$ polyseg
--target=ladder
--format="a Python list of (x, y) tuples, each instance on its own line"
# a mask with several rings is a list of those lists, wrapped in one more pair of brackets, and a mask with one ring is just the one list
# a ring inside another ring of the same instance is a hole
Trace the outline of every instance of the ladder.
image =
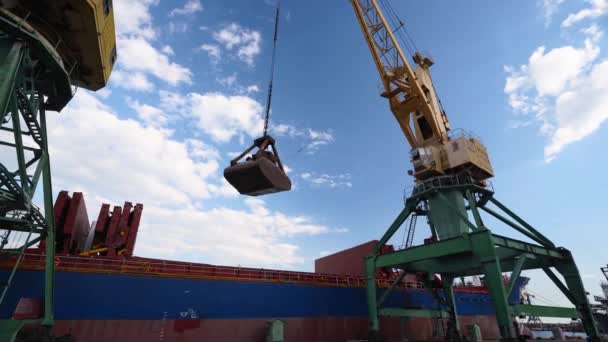
[(24, 122), (28, 128), (32, 138), (38, 145), (42, 146), (43, 142), (42, 130), (38, 121), (37, 115), (39, 102), (39, 94), (35, 92), (31, 94), (29, 100), (27, 95), (23, 89), (19, 89), (17, 92), (17, 100), (23, 116)]
[(410, 248), (413, 244), (414, 235), (416, 226), (417, 218), (417, 216), (414, 212), (411, 216), (407, 233), (407, 235), (405, 243), (404, 248)]

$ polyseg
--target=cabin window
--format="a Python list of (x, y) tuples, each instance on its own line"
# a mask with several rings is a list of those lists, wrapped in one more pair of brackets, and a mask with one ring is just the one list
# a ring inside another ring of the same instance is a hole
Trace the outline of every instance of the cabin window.
[(431, 139), (429, 138), (433, 137), (433, 133), (431, 128), (428, 122), (424, 117), (420, 117), (417, 121), (418, 121), (418, 125), (420, 129), (423, 139), (424, 140)]
[(112, 0), (103, 0), (103, 5), (104, 15), (107, 16), (108, 16), (112, 8)]
[(114, 46), (111, 52), (110, 57), (110, 66), (113, 66), (116, 61), (117, 56), (116, 47), (117, 46)]

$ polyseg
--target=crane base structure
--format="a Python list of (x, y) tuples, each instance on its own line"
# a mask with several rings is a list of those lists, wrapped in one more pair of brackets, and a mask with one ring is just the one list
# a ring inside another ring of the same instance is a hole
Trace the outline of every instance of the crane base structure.
[[(0, 146), (4, 152), (0, 165), (0, 258), (14, 260), (14, 266), (6, 279), (0, 279), (0, 305), (8, 305), (5, 301), (20, 263), (27, 249), (40, 243), (46, 243), (46, 249), (44, 315), (27, 320), (0, 320), (0, 341), (13, 341), (25, 324), (37, 324), (47, 328), (43, 335), (48, 335), (54, 322), (53, 309), (54, 267), (55, 245), (51, 176), (46, 123), (46, 110), (60, 111), (69, 101), (73, 95), (69, 72), (74, 67), (58, 54), (56, 49), (62, 41), (51, 41), (22, 19), (0, 7)], [(42, 188), (41, 198), (44, 205), (43, 211), (33, 203), (38, 188)]]
[[(530, 316), (576, 318), (581, 320), (590, 341), (600, 341), (599, 332), (593, 317), (579, 271), (569, 250), (557, 246), (495, 198), (493, 190), (473, 181), (468, 175), (437, 177), (418, 183), (406, 201), (404, 208), (366, 259), (367, 294), (370, 325), (370, 341), (381, 341), (378, 316), (448, 318), (446, 340), (457, 341), (462, 338), (453, 289), (453, 280), (460, 277), (483, 275), (496, 310), (496, 317), (502, 340), (507, 341), (519, 340), (515, 322), (515, 316)], [(375, 278), (376, 268), (387, 268), (401, 269), (401, 273), (420, 273), (428, 275), (426, 283), (431, 291), (434, 274), (440, 274), (441, 284), (435, 284), (435, 297), (440, 303), (440, 310), (424, 310), (383, 307), (383, 301), (400, 281), (401, 276), (383, 293), (378, 292)], [(522, 270), (542, 269), (574, 306), (570, 308), (517, 304), (510, 304), (508, 298)], [(410, 215), (427, 216), (435, 241), (427, 244), (380, 255), (381, 248), (399, 230)], [(481, 210), (522, 234), (534, 242), (527, 242), (495, 234), (482, 222)], [(507, 283), (503, 276), (503, 272), (512, 272)], [(474, 219), (469, 221), (469, 213)], [(436, 288), (442, 289), (442, 295)], [(563, 281), (557, 274), (561, 274)]]

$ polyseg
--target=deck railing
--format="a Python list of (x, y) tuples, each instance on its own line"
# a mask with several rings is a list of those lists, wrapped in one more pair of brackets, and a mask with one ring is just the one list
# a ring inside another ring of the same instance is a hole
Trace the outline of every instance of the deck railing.
[[(182, 262), (140, 258), (133, 258), (123, 259), (65, 256), (57, 256), (55, 260), (56, 272), (81, 272), (105, 274), (123, 274), (162, 277), (175, 277), (193, 279), (202, 279), (294, 283), (351, 287), (364, 287), (366, 279), (362, 277), (322, 274), (305, 272), (274, 270), (251, 268), (220, 266)], [(37, 254), (26, 254), (19, 269), (38, 270), (43, 270), (45, 263), (45, 255)], [(487, 293), (487, 288), (476, 286), (455, 287), (456, 292), (479, 293)], [(404, 281), (399, 286), (400, 288), (424, 290), (423, 284), (418, 282), (410, 282)], [(385, 288), (391, 285), (393, 279), (376, 279), (377, 286)], [(10, 267), (14, 261), (10, 259), (0, 261), (0, 268)]]

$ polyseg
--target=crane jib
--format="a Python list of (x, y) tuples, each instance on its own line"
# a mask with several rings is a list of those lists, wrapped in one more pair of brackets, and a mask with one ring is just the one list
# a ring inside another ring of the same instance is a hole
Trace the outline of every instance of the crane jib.
[(396, 29), (392, 29), (387, 18), (380, 7), (378, 0), (350, 0), (384, 87), (381, 96), (389, 101), (390, 108), (412, 149), (410, 157), (413, 167), (411, 173), (420, 181), (436, 176), (469, 172), (478, 182), (493, 177), (493, 171), (484, 145), (477, 139), (467, 134), (461, 135), (450, 134), (450, 123), (438, 97), (429, 69), (435, 63), (432, 59), (416, 51), (412, 53), (412, 59), (416, 65), (415, 70), (410, 64), (396, 36), (404, 26), (403, 22), (397, 19), (398, 24)]

